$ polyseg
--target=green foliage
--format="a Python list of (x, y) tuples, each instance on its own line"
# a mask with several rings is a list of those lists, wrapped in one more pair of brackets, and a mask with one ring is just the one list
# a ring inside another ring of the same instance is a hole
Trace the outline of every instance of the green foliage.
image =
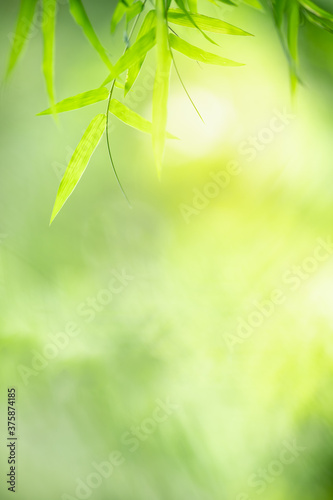
[[(65, 99), (55, 104), (54, 109), (55, 113), (60, 113), (70, 111), (84, 107), (107, 99), (109, 95), (109, 90), (104, 87), (99, 87), (99, 88), (82, 93)], [(49, 108), (39, 113), (38, 112), (38, 116), (45, 115), (52, 113), (52, 108)]]
[(81, 0), (69, 0), (70, 10), (73, 17), (76, 22), (82, 29), (85, 35), (93, 47), (98, 53), (102, 60), (111, 71), (112, 65), (108, 57), (105, 49), (99, 40), (94, 30), (87, 14), (82, 4)]
[[(182, 81), (173, 56), (174, 50), (195, 61), (222, 66), (241, 66), (241, 64), (212, 53), (195, 46), (179, 37), (170, 25), (176, 25), (197, 30), (214, 45), (218, 44), (205, 33), (228, 35), (251, 36), (248, 32), (221, 19), (209, 17), (198, 12), (197, 0), (119, 0), (111, 18), (111, 34), (115, 33), (122, 20), (126, 19), (125, 50), (117, 61), (111, 62), (107, 51), (99, 40), (81, 0), (69, 0), (70, 13), (110, 72), (100, 88), (88, 91), (63, 100), (55, 104), (54, 79), (54, 51), (56, 12), (56, 0), (43, 0), (43, 18), (42, 27), (44, 46), (43, 61), (42, 65), (50, 107), (38, 115), (54, 114), (77, 109), (107, 99), (106, 113), (94, 118), (80, 142), (61, 182), (52, 219), (59, 211), (79, 180), (99, 140), (91, 141), (92, 136), (100, 138), (103, 125), (106, 129), (108, 152), (116, 176), (119, 181), (113, 162), (108, 131), (109, 115), (108, 111), (128, 125), (142, 131), (152, 134), (153, 148), (158, 174), (161, 175), (165, 139), (171, 136), (166, 133), (167, 111), (171, 69), (174, 68), (188, 97), (200, 116)], [(292, 89), (295, 90), (299, 72), (298, 40), (301, 23), (304, 18), (321, 29), (333, 32), (333, 15), (310, 0), (244, 0), (243, 3), (258, 9), (265, 8), (272, 16), (283, 47), (287, 55), (290, 65)], [(113, 98), (114, 87), (123, 88), (125, 97), (131, 91), (144, 64), (147, 54), (156, 45), (157, 58), (155, 78), (152, 99), (152, 123), (142, 117), (123, 104)], [(36, 8), (37, 0), (21, 0), (21, 4), (9, 59), (6, 76), (12, 72), (28, 39)], [(134, 43), (130, 40), (143, 13), (143, 18)], [(218, 0), (220, 4), (237, 5), (238, 1)], [(125, 86), (117, 80), (125, 72)], [(129, 35), (127, 31), (132, 21), (132, 25)], [(110, 91), (105, 87), (111, 83)]]
[[(203, 30), (215, 33), (221, 34), (236, 35), (251, 36), (251, 34), (243, 30), (221, 20), (214, 18), (209, 17), (204, 15), (195, 14), (191, 16), (197, 27)], [(169, 10), (168, 15), (168, 22), (179, 25), (187, 27), (195, 28), (196, 27), (178, 8), (173, 10)]]
[(54, 95), (54, 45), (55, 35), (56, 13), (56, 0), (43, 0), (43, 16), (42, 27), (44, 43), (43, 62), (43, 71), (50, 103), (51, 107), (53, 107), (55, 98)]
[(53, 210), (50, 223), (52, 222), (64, 204), (72, 193), (84, 172), (92, 155), (100, 140), (105, 129), (106, 118), (105, 114), (100, 114), (95, 116), (87, 128), (73, 154), (60, 184)]
[(283, 47), (289, 60), (291, 79), (291, 83), (292, 91), (295, 92), (297, 81), (299, 78), (298, 43), (300, 26), (303, 18), (307, 19), (313, 24), (329, 32), (333, 32), (333, 15), (317, 5), (312, 0), (263, 0), (264, 5), (273, 15), (275, 25)]
[(30, 30), (37, 2), (37, 0), (22, 0), (21, 3), (15, 32), (11, 41), (12, 45), (8, 64), (6, 76), (8, 77), (12, 72), (25, 45), (29, 38)]
[(222, 57), (206, 51), (197, 47), (174, 35), (170, 33), (169, 38), (171, 48), (176, 50), (189, 58), (203, 63), (215, 65), (226, 66), (242, 66), (242, 64)]
[[(111, 113), (126, 124), (140, 131), (145, 133), (152, 134), (153, 128), (152, 123), (141, 116), (126, 106), (122, 103), (115, 99), (111, 99), (109, 107), (109, 112)], [(166, 133), (166, 137), (170, 139), (178, 139), (170, 133)]]

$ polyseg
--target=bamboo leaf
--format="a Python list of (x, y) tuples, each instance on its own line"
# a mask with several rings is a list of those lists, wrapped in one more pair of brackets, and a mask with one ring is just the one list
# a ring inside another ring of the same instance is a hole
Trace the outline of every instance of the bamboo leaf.
[(299, 3), (310, 12), (318, 17), (332, 22), (333, 20), (333, 14), (316, 5), (313, 1), (309, 0), (299, 0)]
[(43, 64), (43, 71), (51, 109), (54, 105), (55, 100), (54, 95), (54, 46), (55, 34), (56, 12), (57, 5), (56, 4), (56, 0), (43, 0), (43, 14), (42, 29), (44, 41)]
[(85, 35), (95, 50), (96, 50), (103, 61), (110, 70), (112, 70), (113, 66), (108, 57), (105, 48), (103, 47), (96, 34), (88, 17), (81, 0), (69, 0), (70, 7), (70, 11), (73, 17), (76, 22), (82, 29)]
[[(141, 116), (132, 110), (122, 103), (115, 99), (112, 99), (110, 102), (109, 112), (128, 125), (140, 131), (145, 133), (152, 134), (152, 123)], [(170, 139), (176, 139), (178, 138), (172, 135), (173, 134), (166, 133), (166, 137)]]
[(142, 2), (138, 1), (139, 2), (136, 2), (129, 7), (126, 12), (126, 20), (127, 24), (135, 17), (141, 13), (144, 7), (144, 5)]
[(280, 29), (282, 25), (283, 21), (283, 18), (287, 8), (287, 0), (277, 0), (274, 9), (274, 15), (277, 26)]
[(230, 0), (217, 0), (221, 3), (222, 3), (233, 6), (234, 6), (238, 5), (236, 4)]
[(205, 38), (213, 44), (216, 45), (218, 44), (207, 35), (204, 32), (201, 28), (196, 22), (196, 21), (190, 12), (188, 12), (186, 8), (183, 0), (175, 0), (176, 3), (180, 8), (182, 12), (194, 28), (198, 29)]
[(259, 0), (243, 0), (243, 3), (245, 3), (251, 6), (252, 7), (262, 10), (262, 6)]
[[(251, 34), (243, 30), (221, 20), (198, 14), (192, 14), (192, 17), (195, 22), (202, 30), (222, 34), (237, 35), (248, 36), (252, 36)], [(169, 10), (168, 15), (168, 21), (171, 23), (193, 28), (193, 24), (182, 11), (178, 9)]]
[(208, 64), (224, 66), (243, 66), (243, 64), (225, 58), (203, 50), (195, 46), (190, 44), (184, 40), (172, 34), (169, 35), (170, 46), (174, 49), (188, 57), (197, 61)]
[(111, 20), (111, 33), (114, 33), (119, 23), (120, 23), (126, 12), (127, 8), (125, 4), (121, 2), (118, 2), (118, 3), (115, 10)]
[(113, 68), (111, 72), (102, 85), (104, 86), (116, 78), (134, 64), (139, 62), (156, 43), (156, 29), (152, 29), (142, 37), (133, 44), (120, 58)]
[(55, 104), (53, 108), (49, 108), (37, 114), (37, 116), (45, 115), (49, 115), (53, 112), (60, 113), (70, 111), (84, 107), (107, 99), (109, 95), (109, 91), (106, 87), (101, 87), (96, 89), (85, 92), (65, 99)]
[[(128, 70), (127, 76), (125, 84), (125, 96), (133, 85), (140, 71), (145, 59), (146, 53), (140, 60), (131, 66)], [(138, 40), (144, 36), (149, 31), (156, 26), (156, 14), (155, 10), (150, 10), (146, 16), (142, 24), (138, 34), (137, 39)]]
[(8, 78), (13, 70), (24, 47), (30, 36), (30, 32), (33, 18), (37, 2), (37, 0), (21, 0), (20, 8), (15, 32), (13, 34), (11, 42), (12, 44), (9, 60), (6, 72), (6, 78)]
[(304, 11), (305, 13), (306, 18), (313, 24), (318, 27), (324, 29), (330, 33), (333, 33), (333, 22), (320, 18), (317, 16), (308, 11)]
[(166, 135), (167, 109), (167, 104), (168, 98), (171, 63), (171, 56), (169, 48), (168, 35), (168, 28), (164, 0), (156, 0), (156, 12), (157, 26), (156, 30), (157, 48), (157, 63), (153, 94), (153, 132), (152, 136), (154, 153), (158, 174), (160, 176)]
[(50, 225), (52, 222), (74, 190), (85, 170), (91, 157), (99, 142), (105, 129), (106, 118), (106, 114), (100, 114), (95, 116), (89, 125), (75, 150), (62, 179), (57, 194), (56, 199), (51, 218)]

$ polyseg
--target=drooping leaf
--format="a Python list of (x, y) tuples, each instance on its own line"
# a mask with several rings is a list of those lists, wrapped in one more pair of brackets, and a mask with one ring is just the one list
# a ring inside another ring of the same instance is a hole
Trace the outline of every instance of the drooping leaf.
[(308, 11), (304, 10), (305, 15), (308, 20), (313, 24), (318, 27), (324, 29), (330, 33), (333, 33), (333, 22), (331, 22), (322, 18), (320, 18), (317, 16)]
[(70, 7), (70, 11), (73, 17), (76, 22), (82, 29), (85, 35), (91, 44), (98, 53), (101, 58), (108, 68), (112, 70), (113, 66), (108, 57), (105, 49), (98, 38), (94, 30), (85, 10), (81, 0), (69, 0)]
[[(146, 53), (140, 60), (131, 66), (128, 70), (127, 76), (125, 84), (125, 96), (133, 85), (140, 71), (145, 59)], [(156, 26), (156, 14), (155, 10), (150, 10), (146, 16), (142, 24), (137, 37), (137, 41), (141, 38), (152, 29)]]
[(168, 38), (168, 28), (164, 0), (156, 0), (156, 12), (157, 26), (156, 30), (157, 48), (157, 63), (153, 93), (153, 109), (152, 113), (153, 119), (153, 133), (152, 135), (154, 155), (158, 173), (160, 175), (162, 166), (162, 162), (165, 144), (167, 116), (167, 104), (168, 98), (171, 63), (171, 57)]
[(116, 28), (126, 13), (127, 7), (123, 2), (118, 2), (118, 3), (115, 10), (111, 20), (111, 33), (115, 33)]
[(230, 0), (217, 0), (221, 3), (228, 4), (226, 5), (236, 6), (237, 4)]
[(156, 29), (152, 29), (132, 45), (128, 49), (120, 58), (111, 71), (109, 75), (105, 80), (102, 85), (105, 85), (112, 81), (129, 68), (134, 64), (139, 62), (156, 43)]
[(6, 78), (8, 78), (13, 70), (24, 47), (30, 36), (30, 32), (37, 2), (37, 0), (21, 0), (20, 8), (15, 32), (11, 34), (11, 50), (8, 64), (6, 72)]
[(50, 225), (72, 193), (84, 172), (92, 155), (100, 140), (105, 129), (106, 118), (106, 114), (100, 114), (95, 116), (87, 128), (74, 152), (61, 181), (57, 194), (56, 199), (51, 218)]
[(134, 3), (127, 9), (126, 14), (126, 20), (127, 24), (135, 17), (141, 13), (144, 7), (144, 4), (140, 1), (138, 1)]
[(299, 0), (299, 3), (304, 7), (310, 12), (320, 18), (333, 22), (333, 14), (320, 7), (310, 0)]
[[(248, 36), (252, 36), (251, 34), (226, 22), (222, 21), (218, 19), (209, 17), (204, 15), (196, 14), (192, 14), (192, 17), (195, 22), (202, 30), (222, 34), (237, 35)], [(168, 21), (171, 23), (193, 28), (194, 26), (184, 14), (181, 10), (177, 9), (172, 10), (170, 9), (168, 13)]]
[(245, 3), (249, 5), (254, 8), (262, 10), (262, 6), (259, 0), (242, 0), (244, 4)]
[(107, 99), (109, 95), (109, 91), (106, 87), (101, 87), (96, 89), (85, 92), (65, 99), (61, 101), (54, 105), (54, 108), (49, 108), (37, 114), (37, 116), (46, 115), (51, 114), (54, 110), (54, 112), (59, 113), (70, 111), (84, 107)]
[(170, 47), (174, 49), (188, 57), (197, 61), (208, 64), (224, 66), (243, 66), (243, 64), (225, 58), (203, 50), (204, 49), (199, 48), (172, 34), (169, 34)]
[[(109, 112), (128, 125), (140, 131), (145, 133), (152, 134), (152, 123), (141, 116), (116, 99), (112, 99), (110, 102)], [(171, 134), (166, 133), (166, 137), (170, 139), (178, 139)]]
[(279, 30), (280, 29), (281, 29), (283, 18), (287, 9), (287, 0), (276, 0), (274, 7), (274, 16), (276, 24)]
[(206, 34), (196, 22), (196, 21), (192, 15), (186, 8), (184, 2), (184, 0), (175, 0), (176, 4), (179, 6), (181, 11), (185, 16), (194, 28), (195, 28), (200, 31), (203, 36), (214, 45), (219, 45), (207, 35)]
[(43, 61), (43, 71), (48, 95), (51, 108), (54, 106), (55, 99), (54, 94), (54, 47), (55, 31), (57, 0), (43, 0), (43, 12), (42, 29), (44, 42)]

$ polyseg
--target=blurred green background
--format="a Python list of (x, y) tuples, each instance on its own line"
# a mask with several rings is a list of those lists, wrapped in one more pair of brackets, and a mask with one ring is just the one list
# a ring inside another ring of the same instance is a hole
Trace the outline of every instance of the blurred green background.
[[(240, 68), (201, 67), (179, 55), (176, 60), (184, 80), (206, 123), (202, 125), (173, 73), (168, 129), (182, 140), (168, 142), (162, 181), (158, 181), (153, 161), (151, 139), (113, 119), (110, 138), (119, 174), (134, 208), (129, 210), (114, 179), (103, 138), (75, 192), (50, 228), (49, 221), (61, 174), (94, 113), (104, 112), (105, 103), (61, 115), (58, 127), (51, 118), (34, 116), (48, 105), (41, 70), (41, 37), (36, 29), (10, 83), (1, 90), (0, 272), (1, 394), (1, 498), (7, 498), (6, 401), (8, 387), (17, 387), (18, 436), (17, 499), (81, 498), (139, 500), (209, 499), (326, 500), (333, 498), (332, 388), (333, 262), (329, 254), (308, 273), (309, 260), (320, 239), (328, 240), (332, 234), (333, 37), (304, 23), (301, 34), (302, 86), (291, 104), (287, 64), (272, 24), (264, 14), (245, 7), (222, 7), (222, 18), (255, 34), (255, 38), (216, 37), (222, 47), (216, 52), (247, 64)], [(56, 84), (58, 100), (99, 86), (107, 74), (102, 64), (71, 19), (66, 5), (60, 5), (57, 31)], [(85, 5), (102, 40), (114, 60), (122, 51), (121, 31), (111, 39), (108, 26), (115, 3), (85, 1)], [(168, 399), (179, 408), (139, 439), (135, 452), (124, 441), (124, 434), (153, 416), (157, 403)], [(115, 269), (134, 277), (105, 305), (99, 304), (89, 323), (77, 309), (105, 291)], [(258, 309), (254, 301), (264, 304), (278, 288), (285, 299), (244, 339), (237, 336), (238, 325)], [(151, 53), (130, 98), (130, 106), (149, 119), (151, 93), (146, 83), (155, 63)], [(19, 3), (1, 3), (1, 68), (4, 73)], [(125, 457), (109, 478), (77, 495), (78, 480), (89, 482), (95, 463), (105, 462), (115, 449)], [(52, 348), (55, 355), (38, 371), (21, 373), (53, 343), (51, 336), (64, 332), (70, 322), (76, 324), (79, 332), (62, 348)], [(204, 194), (214, 174), (224, 173), (230, 161), (237, 162), (238, 172), (210, 198)], [(280, 454), (294, 439), (300, 449), (289, 463), (281, 463)], [(278, 132), (271, 132), (269, 123), (278, 112), (289, 116)], [(287, 278), (296, 273), (295, 266), (301, 266), (302, 276), (293, 288)], [(206, 5), (204, 13), (219, 14), (215, 5)], [(257, 140), (254, 154), (247, 151), (252, 137)], [(231, 347), (230, 337), (239, 341)]]

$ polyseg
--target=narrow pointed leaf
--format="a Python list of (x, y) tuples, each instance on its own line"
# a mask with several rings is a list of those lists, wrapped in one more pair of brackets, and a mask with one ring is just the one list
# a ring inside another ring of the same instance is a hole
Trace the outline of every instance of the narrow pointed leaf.
[(203, 36), (214, 45), (219, 45), (207, 35), (204, 32), (201, 28), (196, 22), (192, 15), (186, 8), (183, 0), (175, 0), (176, 4), (178, 5), (185, 16), (188, 20), (193, 26), (195, 28), (200, 31)]
[(117, 5), (111, 20), (111, 33), (114, 33), (119, 23), (120, 23), (124, 16), (126, 12), (127, 8), (125, 4), (121, 2), (120, 1)]
[[(128, 125), (140, 131), (145, 133), (152, 134), (152, 123), (141, 116), (132, 110), (122, 103), (115, 99), (112, 99), (110, 103), (109, 112)], [(176, 139), (178, 138), (172, 135), (173, 134), (166, 133), (166, 137), (170, 139)]]
[(21, 0), (20, 8), (15, 33), (11, 33), (11, 45), (12, 43), (6, 74), (6, 79), (11, 74), (26, 43), (29, 39), (30, 35), (31, 26), (37, 2), (37, 0)]
[[(139, 61), (131, 66), (128, 70), (127, 76), (125, 84), (125, 96), (133, 85), (138, 75), (145, 60), (146, 53)], [(137, 41), (141, 38), (152, 29), (156, 26), (156, 14), (155, 10), (150, 10), (146, 16), (142, 24), (137, 37)]]
[(274, 15), (277, 26), (280, 29), (282, 25), (284, 16), (287, 9), (287, 4), (288, 0), (277, 0), (277, 1), (274, 8)]
[(333, 14), (316, 5), (313, 1), (309, 0), (299, 0), (299, 3), (304, 7), (310, 12), (320, 18), (325, 19), (329, 21), (333, 21)]
[(60, 113), (70, 111), (84, 107), (107, 99), (109, 95), (109, 91), (106, 87), (101, 87), (96, 89), (85, 92), (65, 99), (55, 104), (53, 108), (49, 108), (39, 113), (38, 112), (38, 116), (51, 114), (53, 112)]
[(55, 34), (56, 12), (57, 5), (56, 4), (56, 0), (43, 0), (43, 14), (42, 29), (44, 42), (43, 61), (43, 71), (50, 104), (52, 108), (55, 102), (54, 93), (54, 44)]
[(307, 18), (311, 23), (320, 28), (322, 28), (329, 32), (329, 33), (333, 33), (333, 22), (320, 18), (319, 17), (314, 15), (310, 12), (305, 10), (305, 14)]
[(262, 6), (259, 0), (243, 0), (243, 3), (245, 3), (257, 9), (262, 10)]
[(139, 62), (156, 43), (156, 30), (152, 29), (145, 35), (138, 40), (131, 46), (128, 49), (120, 58), (113, 68), (111, 72), (102, 85), (104, 86), (110, 82), (115, 79), (134, 64)]
[(221, 3), (222, 3), (233, 6), (234, 6), (238, 5), (236, 4), (230, 0), (217, 0)]
[(59, 187), (50, 222), (51, 223), (59, 212), (75, 188), (86, 168), (91, 157), (99, 142), (105, 129), (106, 118), (106, 114), (99, 114), (92, 120), (75, 150), (62, 179)]
[[(192, 17), (195, 22), (202, 30), (222, 34), (236, 35), (247, 36), (252, 36), (251, 34), (239, 28), (218, 19), (198, 14), (192, 14)], [(171, 23), (193, 28), (193, 23), (186, 17), (182, 11), (178, 9), (169, 10), (168, 15), (168, 21)]]
[(156, 11), (157, 27), (156, 31), (157, 47), (157, 63), (153, 94), (153, 132), (152, 136), (154, 155), (158, 173), (160, 175), (162, 166), (162, 162), (165, 144), (167, 116), (167, 106), (171, 65), (171, 57), (168, 39), (168, 28), (164, 0), (156, 0)]
[(224, 66), (243, 66), (243, 64), (225, 58), (203, 50), (195, 46), (190, 44), (184, 40), (170, 33), (169, 38), (170, 42), (170, 46), (174, 49), (188, 57), (197, 61), (208, 64)]
[(144, 7), (144, 5), (142, 2), (138, 1), (139, 2), (136, 2), (127, 9), (126, 14), (126, 20), (127, 24), (135, 17), (141, 13)]
[(98, 53), (101, 58), (108, 68), (111, 70), (113, 66), (108, 57), (105, 49), (99, 40), (94, 30), (85, 10), (81, 0), (69, 0), (70, 7), (70, 11), (77, 24), (81, 27), (85, 35), (91, 44)]

